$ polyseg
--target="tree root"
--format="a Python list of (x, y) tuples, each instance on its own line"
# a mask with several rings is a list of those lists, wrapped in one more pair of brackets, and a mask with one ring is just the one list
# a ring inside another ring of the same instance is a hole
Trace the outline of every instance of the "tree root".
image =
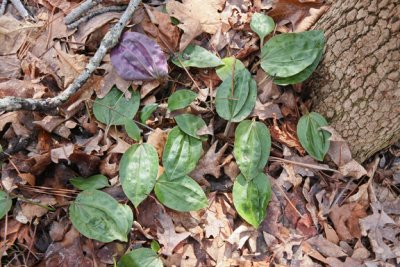
[(140, 4), (141, 0), (130, 0), (129, 4), (119, 20), (109, 31), (104, 37), (99, 47), (94, 56), (90, 59), (83, 72), (61, 93), (55, 97), (52, 98), (42, 99), (7, 97), (0, 99), (0, 111), (11, 111), (22, 110), (41, 111), (45, 111), (57, 108), (60, 105), (68, 100), (73, 94), (77, 92), (90, 77), (93, 72), (97, 69), (108, 50), (115, 46), (119, 40), (119, 38), (125, 26), (131, 18), (137, 6)]

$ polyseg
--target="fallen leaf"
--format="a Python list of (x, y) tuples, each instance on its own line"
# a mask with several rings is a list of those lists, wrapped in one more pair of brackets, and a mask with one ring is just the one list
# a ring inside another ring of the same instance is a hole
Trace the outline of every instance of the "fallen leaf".
[(206, 32), (212, 34), (216, 33), (221, 22), (221, 14), (217, 11), (221, 10), (226, 0), (183, 0), (182, 3), (174, 0), (169, 0), (166, 5), (167, 11), (169, 15), (178, 19), (182, 23), (177, 26), (184, 31), (181, 40), (179, 50), (183, 51), (190, 42), (197, 36), (203, 32)]
[(255, 106), (250, 116), (255, 116), (257, 117), (261, 120), (265, 120), (269, 118), (274, 118), (276, 115), (277, 119), (281, 119), (283, 117), (280, 109), (278, 105), (271, 102), (268, 102), (264, 104), (263, 105), (259, 99), (257, 99), (256, 102)]
[(292, 147), (296, 149), (301, 155), (305, 155), (305, 150), (304, 150), (299, 142), (298, 138), (296, 137), (294, 132), (289, 131), (287, 124), (283, 124), (281, 129), (278, 125), (277, 118), (276, 114), (273, 119), (273, 126), (270, 126), (269, 128), (271, 135), (272, 138), (288, 146), (288, 147)]
[(338, 235), (341, 240), (350, 240), (354, 238), (361, 238), (361, 230), (359, 224), (359, 220), (367, 216), (366, 207), (356, 202), (352, 203), (345, 204), (340, 207), (336, 205), (332, 207), (331, 212), (328, 214), (333, 223), (335, 228)]
[(51, 155), (51, 159), (54, 163), (58, 163), (60, 159), (66, 159), (69, 163), (69, 159), (70, 155), (72, 155), (74, 151), (74, 144), (70, 143), (70, 144), (65, 145), (55, 149), (52, 149), (50, 153)]
[[(30, 81), (11, 79), (5, 79), (0, 82), (0, 99), (7, 96), (11, 96), (25, 98), (40, 98), (48, 94), (48, 89), (41, 84)], [(18, 88), (18, 90), (15, 89)]]
[(32, 220), (36, 217), (41, 217), (47, 213), (49, 210), (41, 206), (51, 206), (57, 204), (57, 203), (56, 199), (52, 196), (44, 195), (40, 195), (31, 200), (33, 201), (31, 202), (37, 202), (37, 205), (25, 202), (21, 203), (21, 209), (18, 213), (17, 218), (21, 223), (32, 222)]
[(60, 116), (47, 116), (38, 121), (34, 121), (33, 123), (40, 126), (43, 129), (49, 133), (53, 132), (54, 129), (66, 120)]
[(0, 78), (20, 78), (21, 74), (21, 63), (17, 56), (18, 55), (9, 55), (5, 56), (0, 56)]
[(324, 238), (322, 235), (318, 235), (307, 240), (306, 242), (308, 243), (316, 250), (326, 257), (340, 257), (347, 256), (346, 254), (341, 247), (338, 246)]
[(168, 132), (166, 131), (161, 130), (160, 128), (156, 128), (153, 132), (152, 131), (148, 137), (147, 142), (147, 143), (153, 145), (156, 149), (159, 157), (161, 160), (163, 152), (164, 148), (167, 138)]
[(254, 227), (250, 226), (247, 224), (241, 224), (240, 226), (236, 228), (226, 241), (232, 244), (232, 246), (233, 244), (235, 249), (242, 249), (244, 245), (246, 242), (256, 230), (255, 231)]
[(86, 56), (82, 55), (72, 55), (64, 52), (60, 50), (56, 50), (58, 55), (59, 61), (59, 65), (60, 71), (59, 69), (58, 73), (60, 77), (64, 77), (64, 88), (68, 87), (68, 86), (85, 68), (87, 63), (87, 59)]

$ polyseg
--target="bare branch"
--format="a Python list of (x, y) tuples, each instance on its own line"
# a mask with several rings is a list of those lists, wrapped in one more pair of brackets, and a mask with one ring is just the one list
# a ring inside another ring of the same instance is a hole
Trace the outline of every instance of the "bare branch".
[(75, 79), (71, 85), (56, 97), (44, 99), (40, 99), (7, 97), (0, 99), (0, 111), (30, 110), (35, 111), (44, 111), (53, 109), (57, 107), (68, 100), (72, 95), (78, 91), (100, 64), (109, 49), (116, 45), (123, 30), (125, 25), (126, 25), (132, 16), (136, 8), (141, 1), (139, 0), (131, 0), (127, 8), (119, 20), (104, 37), (98, 49), (93, 57), (92, 57), (82, 73)]
[(106, 7), (95, 9), (97, 10), (92, 10), (88, 15), (84, 16), (72, 23), (68, 25), (67, 26), (68, 29), (72, 29), (78, 27), (80, 24), (85, 22), (98, 15), (108, 12), (119, 12), (125, 10), (127, 6), (108, 6), (110, 7)]
[(0, 16), (4, 15), (4, 13), (5, 13), (8, 2), (8, 0), (3, 0), (1, 4), (0, 11)]
[(19, 0), (10, 0), (13, 5), (17, 10), (22, 17), (26, 19), (29, 18), (29, 19), (33, 19), (33, 17), (25, 7), (21, 1)]
[(70, 24), (72, 23), (80, 17), (84, 13), (101, 2), (103, 0), (86, 0), (86, 1), (82, 3), (77, 7), (70, 12), (65, 18), (65, 22), (66, 24)]

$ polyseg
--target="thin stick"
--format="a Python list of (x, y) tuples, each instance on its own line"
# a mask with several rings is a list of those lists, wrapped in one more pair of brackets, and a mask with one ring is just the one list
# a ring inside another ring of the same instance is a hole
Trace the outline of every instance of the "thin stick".
[(273, 161), (278, 161), (286, 163), (290, 163), (296, 165), (313, 169), (328, 171), (337, 172), (335, 173), (340, 173), (339, 171), (332, 169), (311, 164), (303, 163), (298, 162), (285, 159), (278, 158), (276, 157), (272, 157), (272, 155), (269, 159)]
[(288, 196), (287, 196), (285, 191), (280, 187), (282, 186), (277, 185), (277, 186), (283, 194), (283, 195), (288, 202), (291, 206), (297, 213), (302, 219), (303, 217), (303, 216), (300, 212), (291, 201)]
[(82, 23), (86, 22), (92, 18), (101, 14), (109, 12), (120, 12), (125, 10), (127, 6), (125, 5), (123, 6), (112, 6), (100, 8), (92, 11), (88, 14), (85, 16), (84, 16), (72, 23), (67, 25), (67, 29), (72, 29), (77, 27)]
[(77, 19), (84, 13), (93, 7), (101, 2), (101, 0), (87, 0), (81, 4), (70, 12), (65, 18), (65, 22), (66, 24), (70, 24), (74, 22)]
[(26, 110), (39, 111), (45, 111), (54, 109), (66, 101), (81, 88), (91, 75), (97, 68), (106, 54), (108, 50), (116, 45), (125, 26), (131, 18), (136, 8), (141, 1), (139, 0), (131, 0), (127, 8), (119, 20), (104, 37), (97, 51), (86, 66), (84, 71), (75, 79), (71, 85), (61, 93), (55, 97), (52, 98), (42, 99), (7, 97), (0, 99), (0, 111)]
[(8, 0), (3, 0), (1, 4), (0, 11), (0, 16), (4, 15), (5, 13), (8, 2)]

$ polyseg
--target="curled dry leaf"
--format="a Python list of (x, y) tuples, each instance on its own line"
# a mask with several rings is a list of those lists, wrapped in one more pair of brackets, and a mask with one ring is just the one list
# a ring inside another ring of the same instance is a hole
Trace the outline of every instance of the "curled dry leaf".
[(272, 138), (279, 141), (279, 142), (284, 144), (288, 146), (288, 147), (292, 147), (296, 149), (301, 155), (304, 155), (305, 151), (304, 150), (300, 144), (298, 139), (296, 136), (294, 131), (290, 131), (287, 125), (287, 124), (284, 123), (281, 128), (279, 127), (276, 114), (275, 116), (274, 114), (273, 122), (273, 126), (270, 126), (269, 128)]
[(51, 159), (54, 163), (58, 163), (60, 159), (64, 159), (69, 161), (69, 157), (73, 154), (74, 150), (74, 144), (71, 143), (51, 150), (50, 155), (51, 153)]
[(152, 145), (156, 148), (159, 158), (162, 158), (162, 156), (165, 144), (167, 139), (168, 133), (167, 131), (164, 131), (159, 128), (157, 128), (153, 132), (152, 131), (148, 137), (147, 143)]

